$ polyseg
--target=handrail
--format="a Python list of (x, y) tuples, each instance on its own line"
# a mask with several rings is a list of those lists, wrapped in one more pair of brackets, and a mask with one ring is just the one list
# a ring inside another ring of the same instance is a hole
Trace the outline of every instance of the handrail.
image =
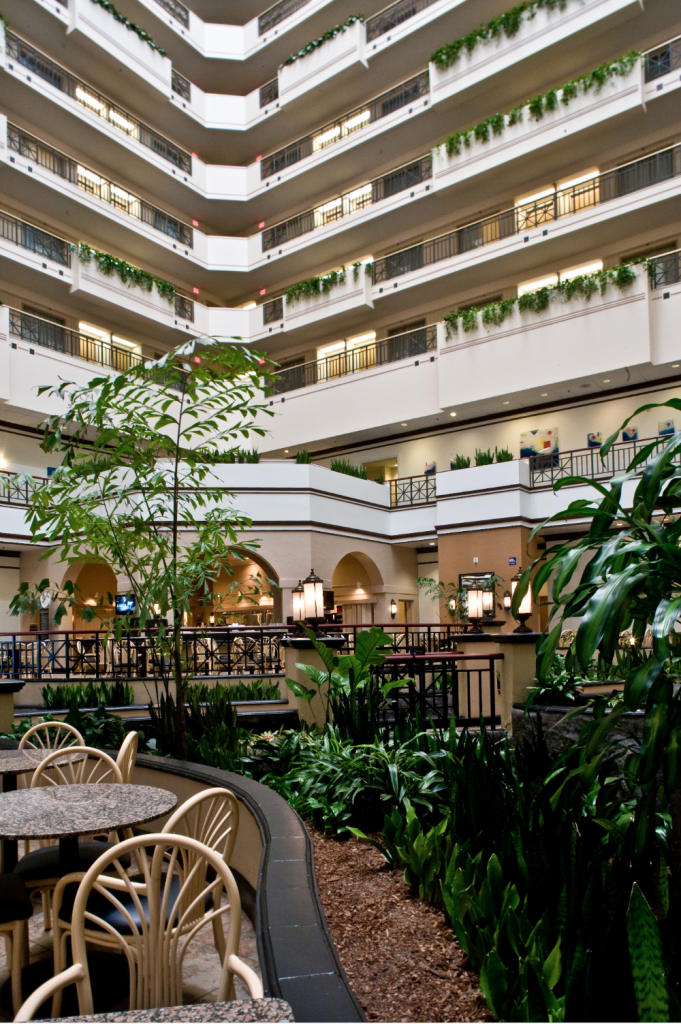
[(288, 241), (338, 220), (348, 215), (432, 178), (432, 154), (429, 153), (415, 160), (304, 212), (272, 226), (262, 232), (262, 250), (266, 251)]
[(127, 136), (134, 139), (188, 174), (192, 174), (192, 159), (190, 154), (147, 125), (134, 115), (119, 106), (95, 88), (76, 76), (11, 30), (6, 31), (7, 56), (30, 69), (32, 73), (62, 92)]
[(41, 317), (9, 307), (10, 335), (25, 341), (121, 372), (144, 362), (143, 357), (131, 351), (112, 344), (107, 344), (101, 339), (92, 337)]
[(436, 0), (397, 0), (366, 21), (366, 36), (367, 42), (373, 40), (386, 32), (398, 26), (421, 11), (432, 5)]
[(0, 237), (14, 243), (18, 246), (39, 254), (45, 258), (66, 267), (71, 267), (71, 257), (72, 243), (5, 212), (0, 210)]
[(279, 1), (267, 9), (258, 17), (258, 34), (262, 35), (296, 12), (307, 4), (310, 0), (277, 0)]
[(0, 504), (14, 504), (26, 506), (34, 490), (46, 485), (50, 478), (44, 477), (32, 477), (30, 482), (25, 478), (22, 483), (17, 483), (17, 477), (21, 475), (9, 470), (0, 470)]
[(681, 67), (681, 35), (657, 47), (653, 48), (645, 53), (645, 81), (650, 82)]
[(187, 225), (75, 160), (8, 121), (7, 126), (7, 140), (9, 149), (31, 160), (81, 189), (189, 247), (193, 247), (193, 229)]
[[(429, 71), (426, 69), (397, 86), (385, 91), (374, 98), (348, 112), (288, 145), (262, 158), (260, 165), (261, 179), (266, 179), (316, 152), (344, 139), (372, 123), (413, 102), (429, 91)], [(261, 107), (265, 105), (262, 99), (264, 86), (261, 90)]]
[(374, 284), (391, 279), (502, 239), (560, 219), (650, 186), (664, 180), (681, 175), (681, 143), (634, 161), (629, 162), (579, 184), (558, 190), (543, 198), (515, 206), (486, 218), (466, 224), (447, 233), (395, 252), (373, 261), (372, 278)]
[(651, 289), (658, 289), (674, 283), (678, 283), (681, 279), (681, 248), (668, 253), (660, 254), (650, 258), (647, 262)]
[(186, 28), (189, 28), (189, 10), (178, 0), (156, 0), (156, 2), (168, 12)]
[(411, 331), (320, 359), (282, 369), (269, 386), (271, 394), (281, 394), (397, 361), (419, 355), (437, 348), (437, 325), (431, 325)]
[[(668, 435), (660, 435), (656, 437), (614, 443), (605, 458), (601, 458), (600, 446), (591, 448), (573, 450), (562, 453), (558, 452), (534, 455), (529, 458), (530, 468), (530, 487), (549, 486), (561, 478), (574, 476), (595, 479), (612, 476), (626, 471), (633, 458), (649, 445), (656, 442), (649, 459), (654, 458), (668, 441)], [(681, 463), (681, 455), (677, 455), (674, 460), (675, 464)], [(638, 467), (638, 472), (642, 473), (647, 462)]]
[(259, 107), (262, 108), (276, 101), (279, 98), (278, 77), (261, 86), (259, 92)]
[(436, 500), (436, 474), (424, 474), (410, 477), (398, 478), (390, 481), (390, 502), (391, 508), (398, 508), (431, 503)]

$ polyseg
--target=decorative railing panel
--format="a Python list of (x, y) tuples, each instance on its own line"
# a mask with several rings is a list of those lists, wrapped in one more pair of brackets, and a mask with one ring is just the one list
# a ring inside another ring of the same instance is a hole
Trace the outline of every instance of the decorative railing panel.
[(12, 124), (8, 122), (7, 131), (9, 149), (25, 157), (130, 216), (177, 240), (187, 247), (193, 247), (193, 229), (95, 172)]
[(366, 39), (370, 41), (393, 29), (433, 4), (436, 0), (399, 0), (366, 21)]
[(676, 251), (661, 255), (650, 260), (648, 264), (651, 288), (656, 289), (662, 288), (672, 284), (678, 283), (681, 279), (681, 249)]
[(649, 82), (665, 75), (674, 70), (681, 68), (681, 37), (676, 38), (660, 47), (649, 52), (645, 55), (645, 81)]
[(190, 299), (180, 294), (176, 294), (175, 299), (175, 314), (180, 318), (190, 322), (194, 322), (194, 302)]
[(420, 355), (437, 348), (437, 328), (435, 324), (343, 352), (321, 359), (280, 370), (275, 379), (269, 386), (272, 394), (280, 394), (310, 386), (332, 379), (360, 372), (377, 366)]
[(64, 267), (71, 267), (71, 243), (10, 215), (0, 212), (0, 233), (1, 237), (21, 247), (38, 254)]
[(261, 87), (259, 93), (259, 104), (260, 108), (266, 107), (277, 100), (279, 96), (278, 85), (278, 78), (275, 78)]
[(6, 504), (26, 506), (34, 490), (45, 485), (49, 479), (42, 477), (33, 477), (30, 482), (24, 474), (17, 474), (3, 469), (0, 473), (0, 503)]
[(307, 4), (310, 0), (280, 0), (275, 4), (260, 15), (258, 19), (258, 34), (262, 35), (296, 12)]
[(283, 297), (279, 297), (263, 304), (263, 324), (269, 324), (282, 320), (284, 313), (284, 304)]
[(394, 479), (390, 481), (391, 508), (403, 507), (434, 502), (436, 498), (436, 479), (435, 474)]
[(187, 79), (174, 69), (172, 69), (171, 76), (171, 87), (174, 92), (189, 102), (191, 101), (191, 84), (188, 79)]
[[(560, 479), (573, 476), (591, 479), (607, 478), (626, 471), (634, 457), (650, 445), (655, 444), (646, 461), (638, 467), (640, 473), (644, 471), (645, 465), (657, 455), (670, 438), (664, 436), (657, 439), (653, 438), (617, 443), (613, 445), (606, 456), (602, 458), (600, 448), (581, 449), (563, 453), (549, 453), (530, 457), (531, 484), (532, 488), (549, 485)], [(681, 464), (681, 455), (674, 457), (674, 464)]]
[(574, 186), (559, 190), (547, 197), (518, 206), (457, 229), (449, 233), (375, 260), (373, 266), (373, 282), (378, 283), (388, 280), (516, 234), (535, 228), (639, 190), (681, 174), (681, 144), (607, 172)]
[(155, 1), (169, 13), (186, 28), (189, 28), (189, 10), (178, 0), (157, 0)]
[(10, 335), (25, 341), (121, 372), (143, 362), (142, 356), (125, 349), (36, 316), (10, 308), (9, 313)]

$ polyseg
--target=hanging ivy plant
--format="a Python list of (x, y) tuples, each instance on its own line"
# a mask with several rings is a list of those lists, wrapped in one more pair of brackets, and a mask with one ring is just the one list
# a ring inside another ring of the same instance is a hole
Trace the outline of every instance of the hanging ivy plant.
[(327, 294), (335, 287), (345, 282), (346, 278), (346, 268), (344, 266), (323, 276), (316, 276), (298, 283), (292, 286), (284, 292), (287, 307), (300, 300)]
[(158, 44), (154, 40), (147, 32), (121, 14), (114, 5), (107, 0), (92, 0), (92, 2), (97, 4), (109, 13), (115, 20), (124, 25), (127, 29), (136, 33), (140, 39), (148, 44), (152, 49), (157, 51), (163, 56), (167, 56), (166, 51)]
[(581, 93), (586, 93), (593, 89), (597, 92), (611, 79), (628, 75), (635, 67), (642, 55), (640, 51), (632, 50), (616, 60), (602, 64), (590, 72), (575, 78), (558, 89), (551, 89), (534, 97), (522, 104), (515, 107), (506, 114), (498, 113), (468, 129), (451, 134), (436, 149), (444, 148), (448, 156), (460, 155), (462, 147), (470, 148), (474, 140), (485, 144), (491, 137), (501, 135), (505, 129), (523, 121), (526, 112), (533, 120), (540, 121), (546, 113), (557, 109), (559, 104), (566, 106)]
[(602, 297), (610, 286), (624, 291), (638, 277), (632, 266), (637, 263), (648, 262), (644, 259), (632, 263), (619, 264), (612, 268), (582, 275), (508, 299), (497, 300), (480, 307), (472, 307), (466, 310), (449, 312), (444, 318), (447, 338), (451, 338), (453, 334), (458, 334), (459, 324), (466, 333), (479, 329), (481, 321), (484, 326), (500, 326), (512, 313), (516, 306), (520, 312), (531, 311), (537, 313), (545, 311), (555, 299), (567, 302), (576, 296), (580, 296), (588, 301), (594, 294), (599, 293)]
[(430, 58), (439, 70), (444, 70), (456, 64), (464, 51), (470, 56), (479, 44), (497, 39), (503, 36), (510, 39), (515, 36), (524, 22), (532, 20), (540, 9), (564, 11), (567, 5), (567, 0), (530, 0), (519, 5), (502, 15), (481, 26), (465, 36), (436, 50)]
[(154, 285), (159, 295), (170, 303), (174, 303), (177, 292), (174, 285), (124, 261), (81, 242), (71, 248), (77, 251), (79, 261), (84, 264), (90, 264), (93, 260), (101, 272), (107, 276), (112, 276), (115, 272), (122, 282), (128, 286), (136, 286), (150, 293)]
[(345, 31), (352, 25), (357, 22), (364, 22), (364, 15), (359, 14), (350, 16), (344, 23), (335, 26), (316, 39), (308, 43), (297, 52), (284, 61), (280, 67), (288, 66), (308, 55), (328, 41), (334, 38)]

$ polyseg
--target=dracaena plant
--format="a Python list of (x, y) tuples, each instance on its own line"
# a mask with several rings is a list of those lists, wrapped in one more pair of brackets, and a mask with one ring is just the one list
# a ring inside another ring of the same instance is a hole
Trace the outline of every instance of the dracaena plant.
[[(543, 586), (549, 582), (553, 609), (547, 629), (537, 644), (537, 679), (543, 683), (550, 671), (566, 620), (578, 618), (580, 623), (565, 666), (583, 675), (596, 653), (607, 664), (614, 662), (622, 631), (632, 631), (632, 664), (625, 678), (623, 700), (614, 700), (611, 713), (601, 718), (588, 745), (590, 756), (603, 756), (603, 744), (625, 711), (645, 709), (645, 721), (642, 746), (628, 761), (628, 776), (640, 795), (636, 804), (634, 861), (640, 866), (643, 880), (661, 854), (655, 840), (656, 814), (669, 812), (673, 821), (668, 863), (676, 880), (677, 899), (681, 901), (681, 772), (681, 696), (675, 656), (679, 651), (676, 624), (681, 614), (681, 519), (673, 515), (681, 506), (681, 430), (662, 443), (658, 438), (641, 446), (625, 471), (615, 474), (607, 484), (580, 477), (566, 477), (554, 483), (554, 490), (582, 484), (597, 491), (596, 499), (580, 498), (533, 530), (531, 537), (548, 524), (567, 519), (590, 523), (587, 534), (573, 541), (549, 547), (525, 572), (514, 593), (514, 615), (530, 583), (536, 601)], [(681, 411), (680, 398), (663, 403), (643, 405), (619, 429), (648, 409), (667, 408)], [(599, 453), (604, 463), (620, 431), (614, 432)], [(641, 650), (647, 634), (652, 637), (652, 649)], [(590, 556), (581, 573), (576, 572), (584, 556)]]
[[(33, 490), (26, 515), (34, 541), (45, 546), (44, 559), (56, 554), (69, 566), (82, 561), (106, 562), (136, 597), (135, 621), (123, 615), (115, 621), (114, 633), (155, 622), (153, 656), (164, 686), (168, 752), (182, 758), (186, 752), (185, 685), (192, 676), (183, 651), (181, 628), (192, 598), (211, 602), (213, 586), (223, 570), (233, 577), (228, 589), (239, 600), (253, 600), (276, 584), (258, 575), (240, 584), (230, 566), (258, 545), (240, 537), (252, 522), (232, 507), (228, 466), (240, 441), (252, 434), (263, 435), (266, 431), (255, 421), (266, 409), (260, 401), (261, 378), (269, 375), (263, 359), (245, 347), (217, 339), (194, 339), (156, 361), (133, 367), (116, 376), (99, 376), (80, 388), (65, 381), (57, 387), (38, 389), (66, 403), (65, 412), (46, 419), (41, 447), (62, 462), (45, 486)], [(24, 584), (11, 605), (14, 614), (35, 610), (47, 592), (61, 615), (76, 602), (72, 583), (60, 588), (44, 579), (36, 588)], [(175, 683), (175, 697), (171, 697), (169, 682)]]

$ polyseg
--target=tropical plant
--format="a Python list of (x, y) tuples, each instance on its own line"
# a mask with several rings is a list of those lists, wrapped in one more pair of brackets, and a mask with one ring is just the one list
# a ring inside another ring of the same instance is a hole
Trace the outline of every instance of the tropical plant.
[(251, 464), (259, 463), (260, 459), (260, 453), (254, 449), (249, 450), (237, 448), (224, 454), (220, 461), (233, 464), (237, 463), (242, 464), (246, 463)]
[(479, 466), (492, 464), (494, 460), (494, 456), (490, 449), (485, 450), (477, 449), (476, 447), (475, 456), (475, 465)]
[(175, 286), (163, 279), (159, 278), (108, 253), (103, 252), (81, 242), (76, 246), (72, 246), (72, 250), (76, 251), (80, 262), (87, 265), (94, 261), (101, 272), (107, 276), (112, 276), (115, 272), (122, 282), (129, 286), (136, 286), (150, 293), (155, 285), (158, 294), (169, 302), (174, 302), (177, 292)]
[(242, 680), (224, 685), (216, 682), (215, 687), (200, 683), (187, 685), (186, 691), (189, 696), (200, 703), (208, 703), (212, 701), (213, 697), (224, 694), (232, 703), (237, 702), (281, 700), (281, 694), (278, 682), (255, 679), (247, 683)]
[(464, 456), (456, 454), (453, 459), (450, 459), (450, 470), (456, 470), (470, 468), (471, 460), (470, 456)]
[(447, 583), (426, 577), (420, 577), (415, 580), (416, 585), (421, 589), (434, 601), (443, 602), (446, 611), (454, 622), (468, 622), (467, 590), (456, 583)]
[(73, 685), (61, 684), (54, 686), (49, 684), (41, 689), (41, 696), (45, 707), (49, 710), (61, 710), (75, 706), (79, 708), (96, 708), (102, 705), (106, 707), (120, 707), (134, 704), (134, 689), (127, 683), (118, 680), (109, 685), (105, 682), (97, 683), (90, 682), (86, 684), (78, 683)]
[(287, 289), (284, 293), (287, 306), (291, 306), (297, 301), (327, 294), (334, 288), (344, 283), (346, 279), (346, 269), (344, 265), (340, 269), (299, 282)]
[(331, 463), (331, 470), (341, 473), (359, 478), (364, 480), (368, 479), (366, 469), (358, 467), (353, 464), (348, 460), (344, 459), (334, 459)]
[(498, 449), (495, 445), (495, 461), (498, 463), (513, 461), (514, 457), (513, 452), (506, 448)]
[[(247, 348), (214, 339), (191, 340), (157, 361), (133, 367), (116, 377), (99, 376), (80, 388), (68, 382), (38, 390), (67, 403), (66, 411), (45, 421), (42, 450), (61, 456), (61, 464), (45, 485), (33, 491), (26, 514), (34, 541), (44, 546), (43, 559), (58, 551), (61, 562), (100, 561), (108, 564), (136, 596), (135, 627), (155, 621), (154, 654), (166, 698), (164, 708), (170, 710), (170, 680), (174, 682), (173, 721), (168, 723), (174, 756), (186, 756), (184, 686), (191, 677), (181, 638), (182, 622), (193, 598), (211, 601), (213, 585), (223, 571), (235, 576), (231, 563), (244, 559), (258, 544), (240, 540), (240, 532), (251, 525), (249, 520), (225, 504), (233, 496), (220, 485), (217, 468), (228, 459), (237, 439), (266, 432), (254, 419), (268, 409), (257, 401), (263, 374), (262, 358)], [(55, 622), (75, 603), (74, 588), (59, 587), (46, 579), (33, 587), (23, 582), (11, 604), (12, 614), (36, 613), (46, 596), (59, 601)], [(242, 585), (234, 578), (227, 589), (241, 600), (257, 601), (258, 595), (276, 585), (257, 574)], [(112, 629), (118, 637), (132, 626), (131, 616), (118, 616)], [(81, 614), (87, 622), (100, 615), (100, 608), (85, 605)], [(103, 595), (100, 604), (112, 601), (111, 595)]]
[(312, 456), (307, 450), (303, 449), (296, 454), (295, 460), (296, 464), (311, 464), (313, 460), (312, 461)]

